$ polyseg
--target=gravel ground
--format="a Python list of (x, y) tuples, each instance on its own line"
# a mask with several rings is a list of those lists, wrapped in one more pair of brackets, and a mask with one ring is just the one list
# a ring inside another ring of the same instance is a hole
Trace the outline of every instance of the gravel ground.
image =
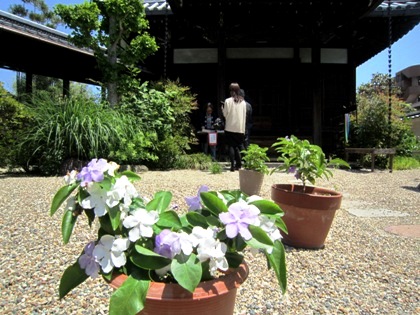
[[(288, 271), (288, 293), (281, 295), (272, 272), (266, 270), (266, 263), (261, 256), (246, 256), (250, 269), (250, 276), (238, 290), (235, 315), (268, 314), (420, 314), (419, 290), (420, 278), (419, 249), (420, 239), (395, 235), (384, 231), (386, 226), (401, 224), (420, 224), (420, 193), (416, 188), (420, 181), (420, 170), (400, 171), (354, 171), (334, 170), (334, 177), (328, 182), (321, 180), (316, 185), (336, 189), (344, 194), (342, 206), (337, 214), (323, 250), (303, 250), (286, 247)], [(112, 290), (102, 281), (89, 279), (60, 301), (58, 297), (59, 280), (65, 268), (74, 262), (85, 244), (95, 237), (95, 229), (89, 230), (84, 220), (79, 220), (69, 245), (63, 246), (61, 239), (61, 211), (51, 218), (49, 214), (50, 202), (57, 189), (63, 185), (62, 177), (31, 177), (13, 174), (0, 174), (1, 189), (0, 194), (0, 273), (0, 314), (107, 314), (108, 300)], [(183, 197), (194, 195), (201, 184), (206, 184), (213, 190), (239, 188), (238, 172), (225, 171), (221, 174), (213, 175), (206, 172), (189, 170), (185, 171), (149, 172), (141, 174), (142, 180), (135, 184), (143, 195), (151, 196), (157, 190), (172, 190), (175, 202), (184, 207)], [(366, 208), (380, 208), (403, 212), (407, 216), (385, 217), (359, 217), (351, 215), (347, 210), (356, 203)], [(264, 198), (270, 198), (270, 186), (275, 183), (293, 182), (293, 176), (277, 173), (265, 178), (261, 194)]]

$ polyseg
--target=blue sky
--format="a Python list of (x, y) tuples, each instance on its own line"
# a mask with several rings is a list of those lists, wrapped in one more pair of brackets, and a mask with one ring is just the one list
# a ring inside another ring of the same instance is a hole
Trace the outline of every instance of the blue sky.
[[(391, 48), (392, 58), (392, 75), (395, 76), (395, 73), (403, 69), (413, 65), (420, 65), (420, 52), (417, 44), (420, 42), (420, 24), (419, 24), (403, 37), (393, 44)], [(370, 59), (356, 69), (356, 87), (361, 84), (370, 82), (373, 74), (378, 73), (388, 74), (388, 49), (386, 49)], [(15, 73), (11, 71), (5, 70), (0, 68), (0, 82), (4, 82), (4, 86), (11, 91), (15, 77)], [(83, 2), (83, 0), (45, 0), (46, 4), (51, 8), (58, 3), (67, 4), (75, 4)], [(0, 10), (7, 11), (11, 4), (21, 4), (22, 0), (0, 0)], [(64, 32), (68, 32), (69, 31), (63, 28), (58, 29)]]

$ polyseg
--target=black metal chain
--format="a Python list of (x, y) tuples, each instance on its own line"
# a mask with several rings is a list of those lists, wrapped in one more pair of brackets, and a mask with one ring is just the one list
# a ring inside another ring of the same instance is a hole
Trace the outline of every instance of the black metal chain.
[(391, 95), (392, 91), (392, 49), (391, 51), (392, 43), (392, 27), (391, 6), (391, 1), (388, 1), (387, 14), (388, 12), (388, 38), (389, 42), (388, 51), (388, 111), (389, 143), (390, 148), (391, 146), (391, 140), (392, 124), (391, 120), (392, 110), (392, 99)]
[(169, 35), (168, 24), (168, 5), (166, 2), (165, 11), (165, 18), (164, 23), (165, 23), (164, 27), (165, 31), (164, 38), (164, 52), (163, 71), (163, 76), (165, 80), (167, 77), (167, 58), (168, 52), (167, 54), (168, 46)]

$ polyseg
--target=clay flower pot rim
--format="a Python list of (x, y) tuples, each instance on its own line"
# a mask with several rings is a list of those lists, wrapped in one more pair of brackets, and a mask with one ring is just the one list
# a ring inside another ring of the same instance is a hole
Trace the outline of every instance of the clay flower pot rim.
[(331, 189), (315, 186), (311, 186), (305, 185), (306, 192), (303, 192), (303, 185), (299, 184), (274, 184), (270, 187), (275, 190), (281, 191), (285, 193), (295, 194), (306, 195), (314, 196), (322, 198), (341, 198), (342, 194), (339, 192)]
[[(166, 300), (171, 299), (175, 300), (180, 299), (203, 299), (210, 298), (215, 295), (220, 295), (227, 294), (230, 290), (238, 288), (247, 278), (249, 273), (249, 268), (246, 262), (244, 260), (238, 268), (232, 268), (230, 269), (219, 277), (214, 279), (200, 282), (193, 293), (190, 292), (183, 288), (177, 283), (151, 282), (147, 294), (147, 299), (152, 300), (161, 300), (163, 297)], [(116, 274), (108, 283), (112, 288), (117, 289), (121, 286), (128, 276), (124, 274)]]

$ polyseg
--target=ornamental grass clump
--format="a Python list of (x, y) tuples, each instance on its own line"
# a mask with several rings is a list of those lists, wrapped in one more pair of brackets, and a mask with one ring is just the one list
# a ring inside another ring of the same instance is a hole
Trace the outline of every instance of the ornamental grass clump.
[(152, 281), (177, 283), (188, 291), (193, 292), (200, 282), (218, 277), (219, 272), (238, 267), (244, 259), (243, 252), (248, 248), (256, 253), (262, 253), (267, 259), (268, 267), (274, 270), (281, 290), (285, 292), (287, 283), (286, 272), (285, 253), (279, 230), (287, 231), (282, 219), (283, 211), (272, 201), (263, 199), (257, 196), (247, 196), (238, 190), (210, 191), (207, 186), (201, 186), (196, 196), (186, 197), (185, 201), (189, 208), (179, 213), (176, 206), (171, 205), (172, 194), (168, 191), (158, 191), (150, 201), (140, 195), (132, 182), (141, 178), (130, 171), (118, 172), (118, 165), (103, 159), (94, 159), (79, 172), (73, 171), (64, 177), (66, 184), (54, 195), (50, 212), (51, 216), (65, 203), (62, 227), (63, 242), (67, 244), (79, 218), (86, 217), (90, 226), (97, 220), (99, 221), (98, 239), (94, 240), (86, 240), (86, 245), (75, 263), (66, 269), (61, 279), (59, 287), (59, 296), (62, 298), (89, 277), (94, 278), (101, 276), (107, 281), (119, 274), (125, 274), (129, 277), (110, 297), (109, 314), (136, 314), (144, 308), (147, 292)]
[(284, 170), (289, 173), (294, 173), (296, 179), (301, 180), (303, 187), (303, 191), (305, 191), (306, 183), (307, 181), (314, 185), (315, 185), (316, 179), (324, 177), (327, 180), (333, 176), (333, 174), (329, 167), (337, 167), (341, 166), (350, 168), (349, 164), (345, 161), (339, 158), (327, 159), (321, 147), (311, 143), (307, 140), (302, 140), (293, 135), (289, 137), (280, 137), (272, 146), (279, 155), (277, 161), (282, 163), (271, 172)]

